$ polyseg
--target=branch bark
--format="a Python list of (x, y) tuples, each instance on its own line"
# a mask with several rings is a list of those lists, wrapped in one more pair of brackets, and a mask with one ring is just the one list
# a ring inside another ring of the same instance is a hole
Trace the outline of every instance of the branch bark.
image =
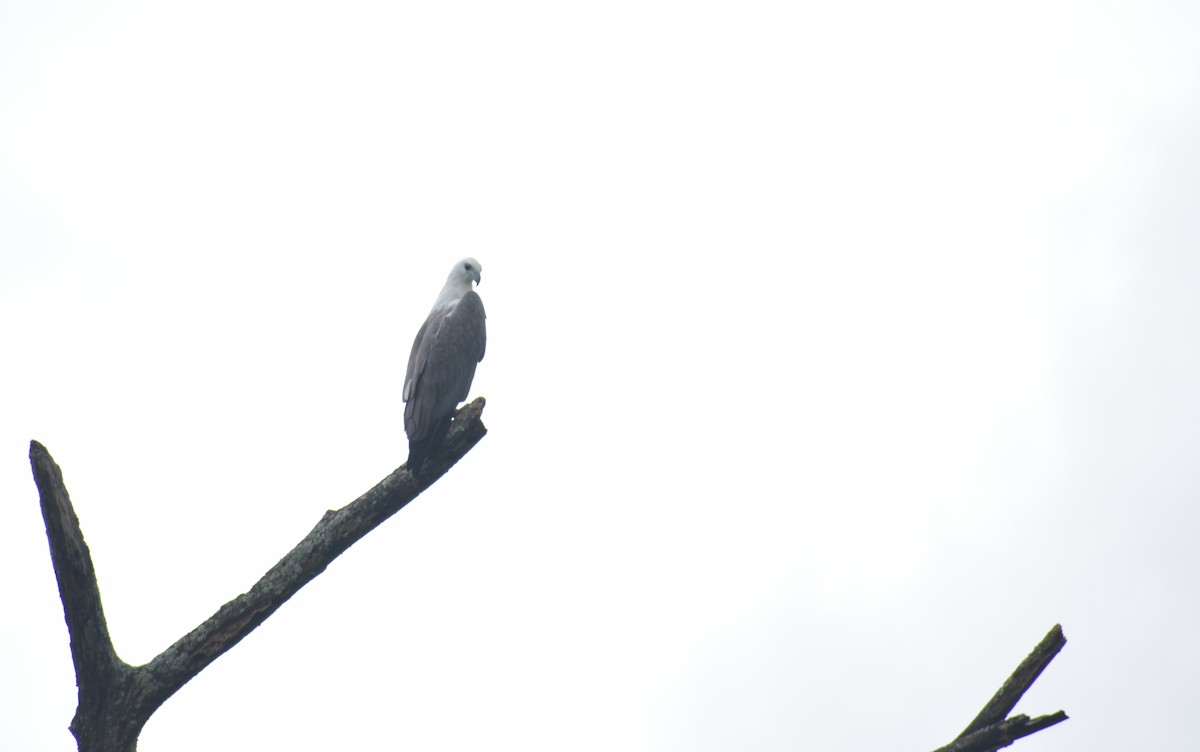
[(1066, 644), (1066, 640), (1060, 625), (1056, 624), (1018, 667), (976, 717), (958, 737), (960, 739), (983, 728), (1003, 721), (1017, 704), (1019, 700)]
[(1026, 715), (1021, 714), (981, 728), (965, 736), (961, 736), (950, 744), (936, 750), (934, 752), (992, 752), (1010, 745), (1017, 740), (1068, 719), (1066, 713), (1060, 710), (1055, 713), (1031, 719)]
[(340, 509), (326, 512), (315, 528), (247, 591), (221, 607), (217, 612), (144, 666), (131, 666), (117, 657), (107, 628), (92, 560), (58, 466), (43, 445), (31, 441), (30, 459), (46, 525), (51, 554), (69, 633), (79, 692), (79, 705), (70, 726), (81, 752), (133, 752), (142, 727), (156, 709), (187, 682), (261, 624), (303, 586), (323, 572), (334, 559), (437, 481), (487, 433), (480, 417), (486, 402), (480, 398), (458, 410), (446, 439), (418, 478), (401, 466), (358, 499)]
[[(52, 562), (59, 588), (70, 639), (70, 646), (77, 679), (79, 701), (76, 714), (70, 725), (81, 749), (99, 749), (94, 730), (105, 724), (105, 719), (120, 718), (113, 706), (121, 702), (132, 668), (117, 657), (108, 632), (92, 560), (58, 466), (43, 446), (35, 441), (31, 443), (30, 458), (47, 532)], [(102, 736), (112, 739), (124, 739), (130, 730), (115, 728)]]
[(1010, 745), (1017, 740), (1066, 720), (1068, 716), (1062, 711), (1030, 719), (1027, 715), (1006, 716), (1066, 644), (1061, 625), (1055, 625), (1017, 668), (980, 712), (954, 741), (934, 752), (992, 752)]

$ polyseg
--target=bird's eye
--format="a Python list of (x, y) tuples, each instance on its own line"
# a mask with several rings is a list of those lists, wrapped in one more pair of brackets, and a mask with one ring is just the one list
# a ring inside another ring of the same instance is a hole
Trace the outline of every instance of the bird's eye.
[(465, 270), (469, 271), (473, 270), (471, 264), (465, 262), (464, 266)]

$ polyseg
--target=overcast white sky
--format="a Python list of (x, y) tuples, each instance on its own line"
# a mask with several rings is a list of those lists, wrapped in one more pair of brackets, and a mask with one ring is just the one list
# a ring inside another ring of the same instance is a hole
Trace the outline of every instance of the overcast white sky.
[(66, 632), (27, 459), (29, 439), (43, 441), (62, 466), (96, 564), (111, 632), (123, 659), (144, 663), (254, 581), (321, 518), (371, 486), (405, 459), (400, 386), (410, 342), (454, 261), (470, 254), (482, 262), (490, 341), (472, 393), (486, 395), (489, 435), (449, 476), (360, 544), (161, 708), (142, 733), (141, 752), (240, 749), (763, 751), (928, 750), (950, 741), (1056, 621), (1071, 641), (1017, 710), (1037, 715), (1065, 708), (1073, 720), (1018, 744), (1024, 752), (1184, 748), (1200, 701), (1197, 584), (1200, 268), (1200, 6), (1184, 2), (512, 3), (0, 2), (0, 750), (68, 752), (75, 690)]

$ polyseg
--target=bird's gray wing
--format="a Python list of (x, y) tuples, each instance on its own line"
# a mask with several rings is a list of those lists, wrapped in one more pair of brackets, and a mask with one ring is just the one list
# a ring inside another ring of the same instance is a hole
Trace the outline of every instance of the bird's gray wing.
[(405, 412), (405, 429), (410, 440), (421, 440), (439, 420), (453, 413), (458, 404), (467, 398), (477, 365), (484, 355), (486, 344), (486, 316), (481, 299), (472, 291), (464, 295), (454, 307), (443, 313), (431, 315), (418, 335), (410, 360), (405, 391), (408, 396)]
[(431, 313), (418, 331), (414, 340), (408, 361), (402, 393), (403, 402), (408, 402), (412, 399), (416, 378), (422, 370), (428, 353), (429, 342), (425, 338), (426, 333), (430, 328), (430, 324), (438, 315)]

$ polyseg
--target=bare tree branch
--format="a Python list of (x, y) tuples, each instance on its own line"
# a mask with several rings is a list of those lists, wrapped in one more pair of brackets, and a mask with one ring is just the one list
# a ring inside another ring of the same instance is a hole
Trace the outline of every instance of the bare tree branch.
[(482, 397), (458, 410), (446, 439), (417, 478), (402, 466), (358, 499), (338, 510), (327, 512), (310, 533), (260, 579), (248, 592), (238, 596), (146, 665), (134, 667), (119, 660), (109, 638), (92, 561), (62, 479), (61, 471), (43, 446), (33, 441), (29, 452), (43, 510), (52, 557), (68, 627), (79, 689), (79, 705), (70, 727), (82, 752), (133, 752), (138, 735), (151, 714), (178, 689), (261, 624), (303, 586), (323, 572), (334, 559), (438, 480), (487, 433), (480, 418), (486, 401)]
[(1023, 661), (969, 725), (954, 741), (934, 752), (992, 752), (1010, 745), (1017, 740), (1066, 720), (1068, 716), (1062, 711), (1031, 719), (1024, 714), (1006, 718), (1023, 695), (1067, 643), (1060, 624), (1055, 626)]
[(961, 736), (950, 744), (936, 750), (934, 752), (992, 752), (1010, 745), (1017, 740), (1068, 719), (1065, 712), (1059, 711), (1052, 714), (1031, 719), (1023, 714), (983, 727), (965, 736)]
[(59, 588), (70, 639), (71, 651), (76, 673), (79, 701), (76, 714), (70, 725), (81, 749), (92, 741), (92, 730), (114, 715), (111, 706), (118, 698), (130, 675), (131, 667), (117, 657), (108, 632), (92, 559), (63, 480), (61, 471), (44, 446), (35, 441), (30, 446), (30, 459), (46, 527), (52, 562)]
[(1016, 705), (1019, 700), (1066, 644), (1066, 640), (1060, 625), (1056, 624), (1018, 667), (976, 717), (958, 737), (960, 739), (980, 729), (1004, 720)]

